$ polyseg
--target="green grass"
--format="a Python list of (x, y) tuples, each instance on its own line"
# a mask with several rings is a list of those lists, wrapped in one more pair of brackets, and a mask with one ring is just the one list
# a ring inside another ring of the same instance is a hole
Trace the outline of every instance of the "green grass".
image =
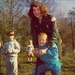
[[(18, 75), (32, 75), (32, 71), (35, 67), (36, 64), (32, 63), (27, 63), (27, 56), (22, 50), (19, 54), (18, 59), (18, 66), (19, 64), (18, 69)], [(75, 75), (75, 54), (73, 55), (72, 53), (72, 56), (62, 56), (62, 64), (61, 75)], [(0, 64), (0, 72), (4, 73), (4, 75), (5, 75), (6, 71), (6, 67), (5, 69), (6, 65), (5, 67), (5, 61), (3, 59), (3, 54), (0, 60), (1, 61)], [(33, 61), (35, 62), (36, 61), (36, 57), (33, 57)], [(50, 72), (46, 72), (46, 75), (51, 75)]]

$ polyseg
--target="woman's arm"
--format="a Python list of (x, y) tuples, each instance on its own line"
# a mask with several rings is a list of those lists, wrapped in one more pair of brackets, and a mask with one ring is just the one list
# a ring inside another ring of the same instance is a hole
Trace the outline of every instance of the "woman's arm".
[(47, 53), (45, 52), (49, 49), (47, 47), (45, 48), (40, 50), (37, 48), (36, 48), (32, 51), (34, 55), (38, 56), (39, 57), (45, 54)]
[(58, 48), (59, 58), (61, 59), (62, 45), (61, 47), (62, 40), (59, 33), (58, 26), (58, 25), (55, 19), (54, 20), (54, 16), (52, 19), (53, 25), (53, 30), (51, 42), (53, 43), (53, 42), (57, 43)]
[(60, 38), (58, 27), (55, 17), (52, 17), (51, 22), (52, 20), (53, 28), (52, 37), (51, 42), (56, 42), (57, 43)]

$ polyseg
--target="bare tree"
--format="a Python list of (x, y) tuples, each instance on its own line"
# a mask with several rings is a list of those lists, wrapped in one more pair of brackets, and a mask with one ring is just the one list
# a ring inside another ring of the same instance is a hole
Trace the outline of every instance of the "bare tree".
[(2, 9), (4, 10), (1, 10), (1, 14), (4, 15), (2, 17), (5, 21), (4, 20), (6, 26), (6, 21), (9, 27), (9, 29), (13, 30), (14, 28), (14, 23), (17, 22), (18, 19), (22, 13), (23, 9), (24, 9), (23, 4), (24, 0), (3, 0), (2, 4), (3, 2)]
[(75, 53), (75, 37), (74, 39), (75, 35), (74, 33), (75, 31), (74, 32), (75, 26), (75, 8), (73, 8), (73, 9), (69, 11), (68, 16), (69, 14), (70, 26), (71, 24), (71, 29), (72, 35), (71, 33), (72, 39), (72, 49)]

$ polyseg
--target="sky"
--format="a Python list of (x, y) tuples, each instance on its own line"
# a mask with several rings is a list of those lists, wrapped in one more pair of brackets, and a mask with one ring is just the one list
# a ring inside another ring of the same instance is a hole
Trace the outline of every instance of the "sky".
[(69, 12), (67, 11), (72, 10), (72, 7), (75, 7), (75, 0), (55, 0), (59, 2), (60, 6), (62, 11)]
[[(68, 13), (70, 9), (71, 11), (73, 6), (74, 8), (75, 6), (75, 0), (56, 0), (56, 2), (58, 2), (61, 9), (61, 13), (62, 12)], [(0, 6), (1, 4), (1, 0), (0, 1)]]

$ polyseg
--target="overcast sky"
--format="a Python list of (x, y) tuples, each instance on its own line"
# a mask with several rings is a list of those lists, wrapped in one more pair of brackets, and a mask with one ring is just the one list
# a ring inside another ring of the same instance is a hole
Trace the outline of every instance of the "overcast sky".
[(73, 6), (75, 9), (75, 0), (56, 0), (56, 1), (59, 5), (59, 9), (58, 7), (59, 11), (63, 12), (65, 17), (68, 15), (69, 10), (73, 10)]
[(72, 7), (75, 7), (75, 0), (55, 0), (58, 1), (61, 5), (61, 9), (64, 11), (69, 12), (67, 11), (72, 10)]

